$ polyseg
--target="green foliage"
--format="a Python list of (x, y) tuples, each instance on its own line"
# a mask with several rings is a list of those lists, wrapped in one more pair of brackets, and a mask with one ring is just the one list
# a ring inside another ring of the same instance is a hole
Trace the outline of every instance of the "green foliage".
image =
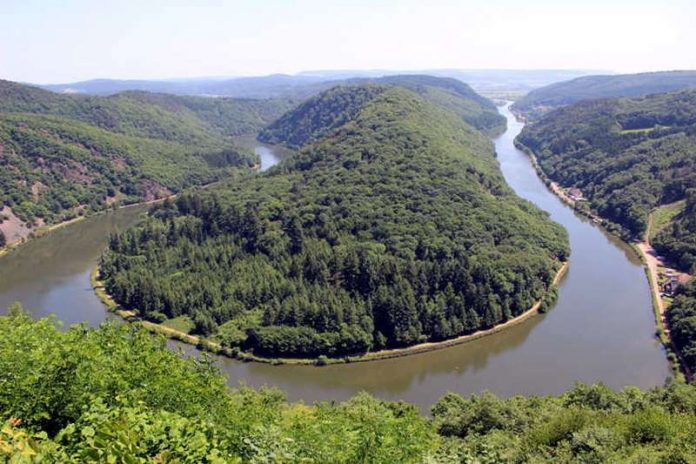
[(0, 82), (0, 204), (9, 205), (22, 220), (34, 224), (39, 218), (51, 223), (71, 218), (88, 211), (101, 210), (114, 203), (125, 203), (159, 198), (189, 186), (212, 182), (227, 176), (236, 168), (253, 166), (257, 160), (254, 154), (233, 144), (228, 136), (254, 133), (290, 107), (290, 101), (219, 99), (130, 92), (109, 97), (62, 95), (6, 81)]
[(235, 135), (254, 134), (294, 105), (289, 100), (261, 100), (180, 96), (143, 92), (126, 92), (106, 97), (89, 96), (76, 94), (57, 94), (37, 88), (7, 81), (0, 80), (0, 112), (44, 114), (64, 117), (93, 125), (111, 132), (138, 137), (162, 139), (187, 144), (206, 143), (209, 139)]
[(230, 175), (234, 168), (254, 165), (255, 157), (248, 153), (228, 148), (222, 143), (211, 141), (204, 145), (189, 146), (170, 141), (121, 135), (61, 117), (15, 113), (0, 113), (0, 137), (4, 155), (0, 155), (3, 168), (0, 172), (0, 199), (22, 219), (31, 222), (41, 217), (50, 223), (73, 218), (81, 207), (91, 211), (104, 209), (110, 201), (131, 202), (159, 198), (189, 186), (212, 182)]
[(308, 102), (282, 120), (280, 135), (305, 148), (269, 173), (202, 193), (186, 194), (152, 210), (148, 221), (113, 238), (100, 266), (107, 290), (119, 303), (150, 319), (155, 312), (174, 318), (187, 314), (195, 321), (197, 333), (216, 338), (228, 347), (252, 350), (256, 355), (315, 358), (321, 355), (339, 357), (384, 348), (406, 346), (428, 340), (440, 340), (488, 328), (520, 314), (545, 295), (568, 249), (566, 233), (543, 213), (514, 195), (505, 183), (488, 140), (453, 113), (401, 88), (372, 86), (335, 88)]
[(469, 86), (455, 79), (418, 75), (403, 75), (401, 76), (389, 76), (377, 79), (350, 79), (340, 84), (347, 85), (361, 85), (351, 92), (344, 92), (340, 86), (323, 92), (318, 98), (309, 100), (293, 111), (280, 118), (260, 133), (260, 139), (269, 143), (281, 143), (296, 148), (323, 138), (336, 128), (350, 121), (359, 111), (362, 106), (380, 94), (388, 85), (404, 88), (418, 94), (426, 100), (438, 106), (448, 109), (469, 124), (489, 135), (499, 134), (505, 127), (505, 118), (498, 113), (492, 102), (474, 92)]
[(467, 399), (455, 394), (447, 394), (433, 407), (434, 427), (447, 439), (438, 451), (439, 462), (500, 462), (523, 463), (552, 462), (556, 463), (655, 462), (694, 462), (696, 429), (696, 389), (692, 386), (674, 383), (665, 388), (643, 391), (630, 387), (620, 392), (615, 392), (601, 385), (590, 386), (580, 385), (559, 397), (517, 397), (501, 400), (489, 394), (475, 395)]
[(6, 246), (6, 237), (3, 231), (1, 229), (0, 231), (0, 248)]
[(683, 209), (673, 218), (671, 223), (657, 233), (652, 242), (653, 246), (671, 262), (675, 263), (679, 267), (692, 274), (696, 272), (696, 189), (690, 189), (686, 191), (686, 198)]
[(555, 83), (532, 91), (516, 101), (513, 106), (514, 110), (524, 113), (527, 118), (535, 119), (542, 116), (550, 110), (584, 100), (615, 97), (635, 97), (682, 90), (696, 88), (696, 71), (669, 71), (637, 74), (594, 76), (586, 76), (567, 81)]
[[(651, 217), (652, 220), (650, 228), (650, 234), (649, 239), (652, 241), (657, 235), (661, 231), (671, 224), (682, 212), (686, 204), (686, 200), (682, 200), (670, 204), (661, 206), (654, 210)], [(687, 190), (687, 196), (690, 194)]]
[(292, 148), (298, 148), (326, 137), (340, 127), (348, 123), (362, 110), (364, 106), (385, 91), (385, 87), (372, 85), (357, 87), (349, 92), (342, 87), (336, 87), (323, 93), (318, 97), (307, 100), (296, 109), (287, 113), (269, 126), (260, 132), (259, 139), (264, 142), (277, 144), (282, 143)]
[(141, 92), (130, 91), (111, 96), (107, 99), (118, 104), (131, 101), (141, 106), (150, 105), (193, 122), (205, 128), (226, 136), (255, 135), (264, 127), (275, 120), (295, 106), (294, 100), (285, 99), (214, 98), (187, 96), (179, 96), (159, 93)]
[(379, 401), (363, 393), (343, 403), (288, 404), (277, 390), (228, 389), (225, 379), (205, 356), (200, 359), (185, 358), (165, 347), (165, 340), (125, 324), (107, 323), (96, 330), (77, 325), (61, 331), (52, 318), (33, 320), (17, 307), (7, 316), (0, 316), (0, 434), (0, 461), (12, 463), (112, 462), (223, 463), (248, 463), (291, 462), (352, 464), (363, 463), (565, 463), (646, 462), (691, 463), (696, 455), (696, 387), (678, 383), (646, 391), (631, 387), (618, 392), (601, 385), (579, 385), (559, 397), (513, 397), (505, 400), (488, 393), (467, 398), (450, 392), (433, 407), (431, 421), (422, 416), (412, 404)]
[[(637, 99), (612, 99), (581, 102), (552, 112), (538, 121), (526, 126), (517, 141), (533, 151), (546, 175), (563, 186), (580, 188), (592, 209), (605, 218), (621, 226), (626, 235), (642, 237), (646, 229), (649, 212), (657, 206), (674, 202), (685, 198), (687, 190), (696, 186), (696, 91), (668, 94), (659, 94)], [(635, 131), (647, 127), (650, 131)]]
[(688, 284), (680, 286), (672, 303), (667, 309), (667, 319), (669, 323), (671, 340), (676, 346), (690, 372), (696, 372), (696, 280), (692, 279)]
[(478, 94), (468, 85), (457, 79), (451, 78), (434, 77), (425, 75), (402, 75), (400, 76), (387, 76), (373, 81), (378, 84), (398, 86), (413, 91), (432, 103), (450, 110), (472, 126), (489, 135), (497, 135), (505, 131), (506, 119), (499, 114), (494, 104), (488, 99)]
[(206, 358), (200, 360), (186, 359), (166, 348), (163, 340), (123, 324), (109, 323), (94, 331), (78, 325), (61, 332), (51, 318), (34, 321), (19, 311), (0, 318), (0, 418), (5, 424), (0, 431), (0, 462), (127, 462), (234, 463), (297, 462), (320, 463), (417, 463), (437, 445), (435, 434), (414, 406), (378, 401), (367, 395), (360, 395), (345, 403), (309, 406), (285, 403), (282, 394), (274, 390), (228, 389), (225, 380)]

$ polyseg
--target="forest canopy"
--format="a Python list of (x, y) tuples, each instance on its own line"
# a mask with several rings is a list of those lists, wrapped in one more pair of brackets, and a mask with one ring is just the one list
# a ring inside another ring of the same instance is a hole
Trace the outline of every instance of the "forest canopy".
[[(610, 99), (581, 102), (549, 113), (538, 121), (525, 126), (517, 141), (535, 154), (544, 173), (562, 186), (579, 188), (593, 210), (619, 226), (627, 237), (641, 237), (646, 231), (650, 211), (659, 206), (686, 199), (688, 190), (696, 187), (696, 90), (630, 99)], [(692, 225), (693, 207), (677, 220), (683, 224), (670, 232), (671, 239), (664, 235), (655, 242), (675, 250), (673, 258), (687, 269), (694, 265), (694, 255), (681, 257), (687, 253), (693, 253), (693, 245), (682, 248), (675, 241), (693, 241), (688, 231)]]
[(680, 286), (672, 304), (667, 308), (667, 319), (669, 322), (671, 337), (690, 373), (696, 372), (696, 280), (692, 279), (688, 284)]
[[(398, 75), (384, 77), (376, 79), (351, 79), (338, 83), (342, 85), (364, 86), (369, 84), (383, 86), (395, 86), (411, 90), (432, 103), (448, 109), (457, 115), (470, 125), (489, 135), (497, 135), (505, 130), (506, 119), (497, 112), (495, 105), (489, 100), (477, 94), (466, 84), (456, 79), (435, 77), (423, 75)], [(306, 136), (307, 127), (298, 127), (294, 122), (300, 114), (307, 118), (312, 118), (311, 112), (315, 110), (313, 100), (308, 100), (296, 110), (288, 113), (260, 132), (259, 136), (260, 140), (270, 143), (282, 143), (291, 147), (298, 147), (310, 140), (297, 140)], [(324, 121), (315, 120), (311, 123), (328, 131), (332, 128), (332, 124), (328, 124)], [(328, 112), (322, 114), (330, 118), (336, 116)], [(341, 114), (340, 117), (351, 116), (348, 114)], [(338, 119), (333, 124), (344, 122)], [(339, 87), (339, 85), (332, 85), (329, 87)], [(321, 85), (328, 86), (328, 82)]]
[(432, 407), (432, 418), (423, 417), (415, 406), (400, 402), (385, 402), (363, 393), (343, 403), (328, 402), (309, 405), (287, 402), (282, 392), (274, 390), (231, 389), (209, 358), (185, 358), (165, 347), (165, 340), (129, 325), (112, 322), (93, 330), (79, 325), (62, 331), (53, 318), (33, 320), (16, 307), (0, 320), (0, 462), (132, 462), (235, 463), (304, 462), (310, 464), (457, 463), (545, 463), (692, 462), (696, 449), (696, 387), (677, 383), (646, 391), (631, 387), (617, 393), (601, 385), (579, 385), (558, 397), (517, 396), (505, 400), (488, 393), (466, 397), (449, 392)]
[(651, 243), (661, 254), (668, 258), (670, 262), (674, 262), (679, 267), (692, 274), (696, 273), (696, 188), (691, 188), (686, 191), (686, 197), (683, 208), (666, 227), (659, 231)]
[(392, 86), (365, 85), (332, 88), (282, 118), (282, 129), (275, 132), (278, 141), (301, 147), (301, 151), (265, 174), (208, 191), (188, 193), (154, 208), (146, 222), (113, 237), (100, 266), (107, 290), (122, 306), (138, 310), (141, 316), (154, 321), (188, 318), (196, 333), (212, 337), (229, 348), (272, 357), (344, 356), (454, 337), (504, 322), (527, 310), (544, 297), (569, 250), (565, 231), (534, 206), (516, 197), (504, 181), (489, 140), (454, 113), (407, 90)]
[(110, 205), (160, 198), (189, 186), (207, 183), (226, 177), (239, 168), (249, 168), (257, 162), (254, 154), (237, 146), (229, 136), (254, 133), (291, 107), (290, 101), (243, 100), (177, 96), (132, 92), (106, 97), (59, 94), (12, 82), (0, 81), (0, 205), (9, 206), (20, 219), (31, 224), (39, 222), (55, 223), (91, 211), (101, 210)]

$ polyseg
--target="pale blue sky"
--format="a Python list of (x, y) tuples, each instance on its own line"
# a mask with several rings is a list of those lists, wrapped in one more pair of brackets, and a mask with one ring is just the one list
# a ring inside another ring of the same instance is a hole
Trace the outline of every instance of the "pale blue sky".
[(319, 69), (391, 69), (410, 70), (434, 68), (540, 69), (603, 69), (628, 72), (663, 69), (696, 69), (696, 0), (477, 0), (295, 0), (0, 0), (0, 78), (40, 83), (54, 83), (105, 77), (141, 79), (183, 77), (253, 75)]

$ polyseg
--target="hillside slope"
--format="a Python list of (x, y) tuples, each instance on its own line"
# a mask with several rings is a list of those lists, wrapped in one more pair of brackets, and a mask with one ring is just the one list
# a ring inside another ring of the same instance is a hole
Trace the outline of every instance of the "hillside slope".
[[(321, 87), (327, 88), (340, 85), (362, 85), (395, 86), (413, 91), (432, 103), (450, 110), (466, 122), (489, 135), (500, 134), (505, 128), (505, 118), (498, 113), (494, 104), (487, 99), (477, 94), (467, 85), (455, 79), (418, 75), (403, 75), (372, 79), (362, 78), (330, 83), (321, 83)], [(283, 143), (296, 148), (309, 140), (299, 140), (298, 137), (304, 137), (303, 131), (310, 130), (308, 126), (319, 126), (328, 131), (335, 126), (316, 120), (312, 121), (313, 102), (309, 101), (304, 103), (297, 111), (293, 111), (280, 118), (260, 132), (260, 140), (270, 143)], [(348, 121), (352, 116), (350, 109), (332, 122), (339, 125)], [(309, 120), (296, 122), (297, 117)], [(286, 137), (290, 132), (294, 132), (294, 137)], [(318, 137), (320, 134), (306, 134)]]
[[(234, 168), (253, 166), (256, 158), (254, 154), (235, 145), (229, 136), (254, 133), (291, 107), (290, 101), (265, 101), (182, 97), (134, 92), (106, 97), (60, 95), (41, 89), (0, 80), (0, 190), (0, 210), (7, 207), (3, 214), (19, 224), (25, 236), (33, 225), (58, 222), (86, 212), (102, 209), (111, 204), (159, 198), (188, 186), (208, 183), (229, 175)], [(12, 234), (11, 240), (18, 240), (22, 235)]]
[(581, 102), (552, 112), (524, 128), (517, 141), (535, 154), (544, 173), (563, 187), (577, 187), (589, 201), (588, 207), (619, 226), (626, 236), (642, 237), (645, 232), (649, 213), (653, 208), (686, 198), (688, 189), (696, 187), (696, 90), (675, 93), (659, 94), (633, 99), (610, 99)]
[(251, 351), (262, 356), (304, 357), (353, 355), (388, 347), (405, 346), (428, 340), (440, 340), (494, 326), (524, 312), (545, 295), (569, 248), (565, 231), (529, 203), (517, 198), (502, 177), (490, 141), (452, 112), (400, 87), (367, 85), (332, 89), (313, 99), (287, 117), (281, 141), (302, 147), (302, 151), (266, 174), (222, 189), (183, 197), (154, 209), (149, 221), (114, 238), (101, 266), (107, 289), (118, 302), (152, 320), (190, 318), (195, 332), (214, 337), (230, 349)]
[(402, 402), (385, 402), (363, 393), (343, 403), (325, 402), (314, 404), (288, 403), (280, 390), (230, 389), (215, 365), (189, 357), (183, 358), (165, 346), (164, 341), (123, 324), (111, 323), (94, 330), (76, 326), (61, 331), (52, 319), (32, 320), (15, 309), (10, 316), (0, 316), (0, 384), (13, 387), (0, 389), (0, 460), (7, 462), (170, 462), (254, 464), (272, 462), (319, 464), (508, 463), (564, 463), (691, 462), (696, 452), (696, 387), (675, 382), (645, 392), (631, 386), (618, 393), (602, 386), (577, 385), (559, 397), (517, 396), (503, 400), (487, 393), (466, 398), (450, 392), (433, 405), (431, 419), (421, 416), (415, 406)]
[(532, 91), (514, 103), (512, 109), (516, 112), (524, 114), (527, 119), (534, 119), (553, 109), (583, 100), (613, 97), (635, 97), (658, 93), (664, 93), (688, 89), (696, 88), (696, 71), (669, 71), (637, 74), (595, 76), (580, 77), (572, 80), (553, 84)]
[(262, 100), (219, 98), (191, 97), (142, 92), (127, 92), (104, 97), (81, 95), (58, 94), (41, 89), (12, 82), (0, 80), (0, 112), (21, 112), (62, 116), (88, 123), (110, 131), (127, 135), (163, 139), (185, 143), (203, 143), (208, 139), (222, 136), (253, 135), (292, 107), (293, 103), (288, 100)]
[(684, 207), (672, 220), (669, 224), (657, 233), (652, 241), (652, 245), (657, 250), (671, 262), (675, 263), (680, 268), (692, 274), (696, 273), (696, 188), (686, 189), (686, 196)]

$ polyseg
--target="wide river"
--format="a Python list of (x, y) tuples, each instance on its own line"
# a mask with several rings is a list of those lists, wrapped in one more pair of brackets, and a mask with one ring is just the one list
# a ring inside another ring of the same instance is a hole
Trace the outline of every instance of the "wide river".
[[(630, 384), (645, 387), (661, 385), (670, 374), (664, 352), (654, 336), (655, 329), (648, 284), (641, 265), (630, 249), (575, 213), (552, 194), (538, 178), (527, 156), (514, 147), (513, 141), (522, 126), (504, 106), (500, 111), (508, 120), (508, 130), (494, 142), (504, 176), (516, 193), (546, 211), (569, 231), (572, 253), (569, 271), (561, 283), (558, 301), (551, 313), (532, 318), (503, 332), (452, 348), (390, 360), (323, 367), (301, 366), (273, 366), (218, 358), (217, 362), (228, 377), (231, 385), (276, 386), (286, 391), (290, 400), (342, 400), (364, 390), (384, 399), (403, 400), (418, 404), (425, 411), (447, 391), (469, 393), (487, 390), (506, 396), (517, 394), (557, 394), (573, 386), (574, 382), (603, 382), (616, 389)], [(89, 274), (106, 242), (109, 233), (134, 223), (143, 212), (143, 208), (132, 208), (91, 218), (30, 242), (0, 259), (0, 312), (16, 300), (38, 317), (53, 313), (66, 324), (84, 321), (93, 326), (110, 317), (90, 288)], [(257, 144), (256, 151), (262, 158), (263, 170), (279, 161), (275, 148)], [(195, 353), (195, 348), (181, 344), (185, 353)]]

